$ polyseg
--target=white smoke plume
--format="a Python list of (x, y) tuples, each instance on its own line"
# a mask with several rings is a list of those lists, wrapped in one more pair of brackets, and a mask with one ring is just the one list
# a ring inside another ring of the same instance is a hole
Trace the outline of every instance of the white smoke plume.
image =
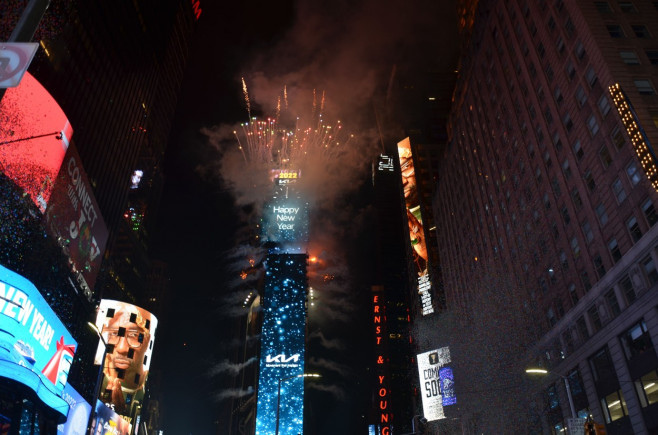
[(233, 363), (227, 360), (225, 360), (217, 364), (210, 368), (209, 373), (210, 376), (214, 376), (220, 374), (236, 375), (240, 373), (244, 368), (256, 362), (258, 358), (253, 357), (243, 363)]
[(326, 349), (343, 350), (346, 348), (344, 342), (339, 339), (327, 339), (321, 331), (315, 331), (308, 335), (309, 340), (316, 339), (314, 338), (319, 338), (321, 346)]
[(215, 400), (218, 401), (235, 398), (239, 398), (250, 395), (254, 393), (254, 389), (250, 385), (246, 390), (240, 389), (226, 389), (219, 392), (214, 395)]

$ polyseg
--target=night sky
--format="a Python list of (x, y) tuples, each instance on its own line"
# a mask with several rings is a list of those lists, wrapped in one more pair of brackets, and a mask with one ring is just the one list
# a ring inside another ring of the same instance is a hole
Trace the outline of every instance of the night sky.
[[(213, 369), (231, 360), (229, 326), (235, 321), (229, 304), (239, 305), (239, 294), (234, 291), (236, 256), (248, 215), (258, 211), (258, 191), (250, 193), (243, 183), (247, 169), (229, 163), (236, 147), (226, 132), (248, 117), (240, 79), (244, 77), (249, 90), (252, 115), (272, 114), (280, 91), (285, 85), (296, 113), (307, 110), (313, 90), (327, 92), (326, 118), (340, 119), (346, 130), (359, 137), (340, 157), (340, 161), (307, 168), (306, 173), (318, 174), (309, 186), (314, 200), (310, 253), (322, 257), (324, 271), (338, 277), (323, 293), (323, 306), (310, 325), (308, 363), (327, 376), (308, 393), (313, 418), (308, 423), (318, 433), (352, 433), (367, 404), (363, 402), (361, 380), (364, 374), (363, 336), (352, 331), (367, 329), (360, 321), (366, 302), (364, 289), (369, 289), (367, 256), (369, 208), (364, 202), (370, 159), (380, 148), (372, 109), (374, 96), (384, 94), (393, 68), (416, 63), (424, 68), (428, 59), (439, 62), (454, 52), (445, 50), (455, 45), (454, 1), (306, 1), (294, 2), (201, 2), (202, 12), (194, 40), (165, 163), (166, 185), (152, 254), (169, 262), (172, 281), (171, 312), (163, 318), (156, 343), (151, 377), (158, 380), (162, 391), (165, 434), (213, 434), (222, 425), (220, 409), (231, 402), (218, 400), (230, 383), (229, 375), (209, 375)], [(453, 68), (453, 57), (445, 60), (445, 68)]]

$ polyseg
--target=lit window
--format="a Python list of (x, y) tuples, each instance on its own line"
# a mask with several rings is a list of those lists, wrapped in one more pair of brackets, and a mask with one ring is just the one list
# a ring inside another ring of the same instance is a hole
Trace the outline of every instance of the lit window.
[(642, 407), (646, 407), (655, 403), (658, 403), (658, 371), (653, 370), (635, 381), (636, 390)]
[(641, 176), (639, 172), (635, 163), (636, 162), (632, 162), (627, 166), (626, 171), (628, 176), (633, 185), (637, 185), (639, 182), (641, 178)]
[(620, 55), (624, 63), (628, 65), (639, 65), (640, 63), (639, 59), (637, 55), (634, 51), (620, 51)]
[(601, 399), (601, 405), (606, 419), (606, 423), (610, 423), (619, 419), (627, 415), (626, 403), (624, 399), (622, 391), (618, 389), (618, 391), (612, 393)]

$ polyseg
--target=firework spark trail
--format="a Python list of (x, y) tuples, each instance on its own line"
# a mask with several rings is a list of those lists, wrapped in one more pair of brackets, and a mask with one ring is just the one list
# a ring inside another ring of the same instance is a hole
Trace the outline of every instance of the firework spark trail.
[(244, 79), (245, 78), (242, 78), (242, 82), (243, 92), (246, 104), (247, 112), (248, 110), (248, 116), (250, 120), (251, 118), (251, 112), (250, 101), (246, 83)]

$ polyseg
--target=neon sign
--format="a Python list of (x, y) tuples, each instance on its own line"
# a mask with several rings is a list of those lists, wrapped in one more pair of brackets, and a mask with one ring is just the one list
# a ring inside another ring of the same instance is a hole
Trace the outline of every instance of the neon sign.
[(375, 399), (376, 401), (375, 412), (377, 427), (377, 435), (389, 435), (392, 427), (392, 415), (390, 411), (390, 391), (388, 377), (388, 359), (386, 345), (384, 338), (386, 331), (386, 323), (385, 306), (380, 292), (384, 289), (380, 286), (373, 286), (372, 290), (373, 312), (372, 312), (375, 337), (375, 356), (376, 394)]

